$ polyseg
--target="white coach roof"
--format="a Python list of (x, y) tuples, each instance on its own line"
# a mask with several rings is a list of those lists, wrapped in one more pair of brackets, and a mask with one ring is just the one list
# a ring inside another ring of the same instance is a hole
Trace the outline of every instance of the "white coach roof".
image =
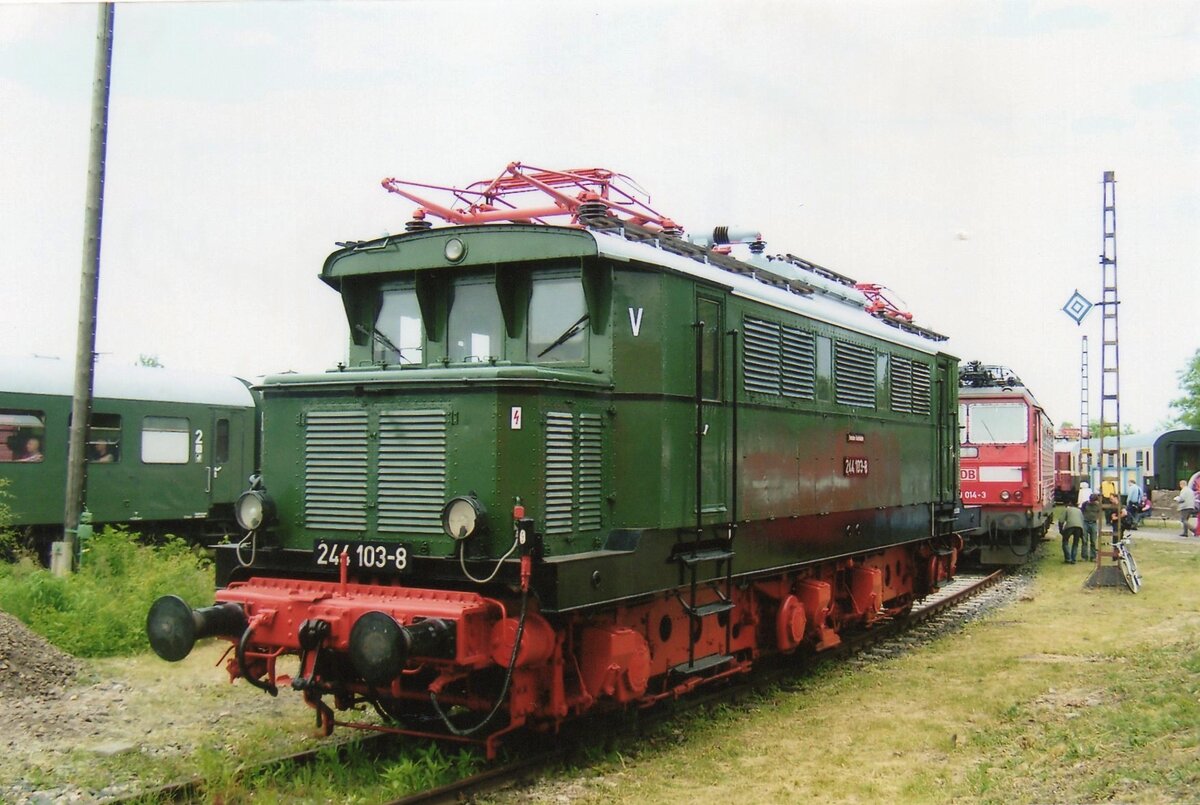
[[(249, 408), (254, 406), (253, 397), (244, 383), (232, 376), (197, 373), (161, 368), (116, 365), (98, 361), (95, 368), (93, 398), (160, 401)], [(74, 361), (55, 358), (0, 356), (0, 393), (43, 394), (72, 397), (74, 388)]]

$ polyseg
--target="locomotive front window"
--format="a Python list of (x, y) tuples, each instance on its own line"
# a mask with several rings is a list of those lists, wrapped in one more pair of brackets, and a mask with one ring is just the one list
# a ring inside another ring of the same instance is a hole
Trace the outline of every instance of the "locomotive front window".
[(494, 284), (490, 282), (456, 284), (448, 322), (448, 358), (450, 362), (480, 362), (503, 357), (504, 335), (502, 315)]
[(543, 362), (580, 362), (587, 358), (587, 314), (583, 288), (578, 277), (551, 277), (534, 279), (529, 305), (528, 326), (528, 360)]
[(969, 406), (967, 421), (967, 442), (973, 444), (1021, 444), (1028, 440), (1028, 418), (1026, 405), (1018, 403), (977, 403)]
[(372, 354), (374, 360), (392, 363), (421, 365), (423, 358), (424, 331), (415, 288), (384, 291), (381, 308), (375, 322)]
[(0, 462), (41, 462), (43, 458), (45, 413), (38, 411), (0, 410)]

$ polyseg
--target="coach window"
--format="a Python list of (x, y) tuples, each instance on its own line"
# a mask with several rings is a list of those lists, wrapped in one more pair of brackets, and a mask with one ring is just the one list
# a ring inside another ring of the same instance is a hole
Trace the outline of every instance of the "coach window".
[(185, 464), (189, 462), (190, 432), (189, 420), (185, 418), (169, 417), (150, 417), (143, 418), (141, 456), (142, 462), (148, 464)]
[(372, 355), (375, 361), (394, 364), (422, 364), (424, 331), (415, 288), (384, 290), (380, 310), (375, 322)]
[(528, 313), (528, 355), (530, 361), (545, 362), (578, 362), (587, 359), (588, 316), (582, 283), (578, 277), (543, 277), (533, 280)]
[(45, 412), (28, 410), (0, 410), (0, 462), (41, 462), (43, 458), (45, 423)]
[(486, 280), (462, 281), (455, 284), (447, 328), (448, 332), (448, 358), (450, 362), (484, 362), (490, 359), (503, 357), (504, 343), (504, 332), (502, 315), (494, 283), (490, 277)]
[(121, 438), (121, 415), (96, 413), (90, 417), (87, 447), (87, 457), (89, 462), (98, 463), (116, 463), (120, 461)]
[(697, 312), (699, 320), (703, 323), (701, 379), (702, 397), (706, 400), (720, 400), (722, 389), (720, 368), (723, 364), (721, 355), (722, 337), (721, 309), (719, 303), (712, 300), (702, 298), (697, 301)]
[(1018, 444), (1026, 442), (1028, 435), (1027, 408), (1021, 403), (976, 403), (968, 406), (967, 433), (967, 441), (972, 444)]

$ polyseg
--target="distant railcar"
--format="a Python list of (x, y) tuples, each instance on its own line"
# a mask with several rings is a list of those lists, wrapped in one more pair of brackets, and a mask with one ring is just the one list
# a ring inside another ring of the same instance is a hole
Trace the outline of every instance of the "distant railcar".
[(960, 457), (960, 481), (963, 504), (982, 507), (980, 527), (968, 534), (968, 551), (976, 552), (979, 562), (986, 565), (1020, 564), (1028, 558), (1048, 527), (1054, 502), (1055, 456), (1053, 425), (1028, 388), (1006, 368), (972, 362), (961, 366), (959, 397)]
[[(1179, 482), (1187, 480), (1200, 470), (1200, 430), (1176, 428), (1120, 436), (1120, 454), (1100, 458), (1100, 439), (1061, 441), (1055, 446), (1056, 492), (1063, 501), (1076, 495), (1080, 482), (1086, 480), (1091, 488), (1098, 490), (1107, 482), (1124, 494), (1131, 479), (1147, 492), (1158, 490), (1177, 490)], [(1116, 437), (1105, 437), (1105, 448), (1116, 449)]]
[[(206, 522), (233, 524), (232, 507), (254, 468), (255, 403), (247, 384), (230, 376), (206, 376), (160, 368), (118, 367), (99, 362), (96, 367), (93, 404), (87, 440), (87, 506), (96, 524), (135, 523), (146, 529), (176, 529), (199, 534)], [(72, 363), (55, 359), (0, 357), (0, 478), (8, 480), (6, 491), (13, 525), (31, 534), (41, 546), (60, 531), (64, 515), (68, 444), (74, 376)]]

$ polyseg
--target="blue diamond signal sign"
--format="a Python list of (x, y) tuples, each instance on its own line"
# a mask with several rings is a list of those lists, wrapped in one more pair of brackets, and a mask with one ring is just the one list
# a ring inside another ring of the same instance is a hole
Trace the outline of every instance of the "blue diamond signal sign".
[(1077, 325), (1081, 324), (1083, 320), (1094, 306), (1090, 301), (1076, 290), (1062, 309), (1069, 317), (1076, 321)]

